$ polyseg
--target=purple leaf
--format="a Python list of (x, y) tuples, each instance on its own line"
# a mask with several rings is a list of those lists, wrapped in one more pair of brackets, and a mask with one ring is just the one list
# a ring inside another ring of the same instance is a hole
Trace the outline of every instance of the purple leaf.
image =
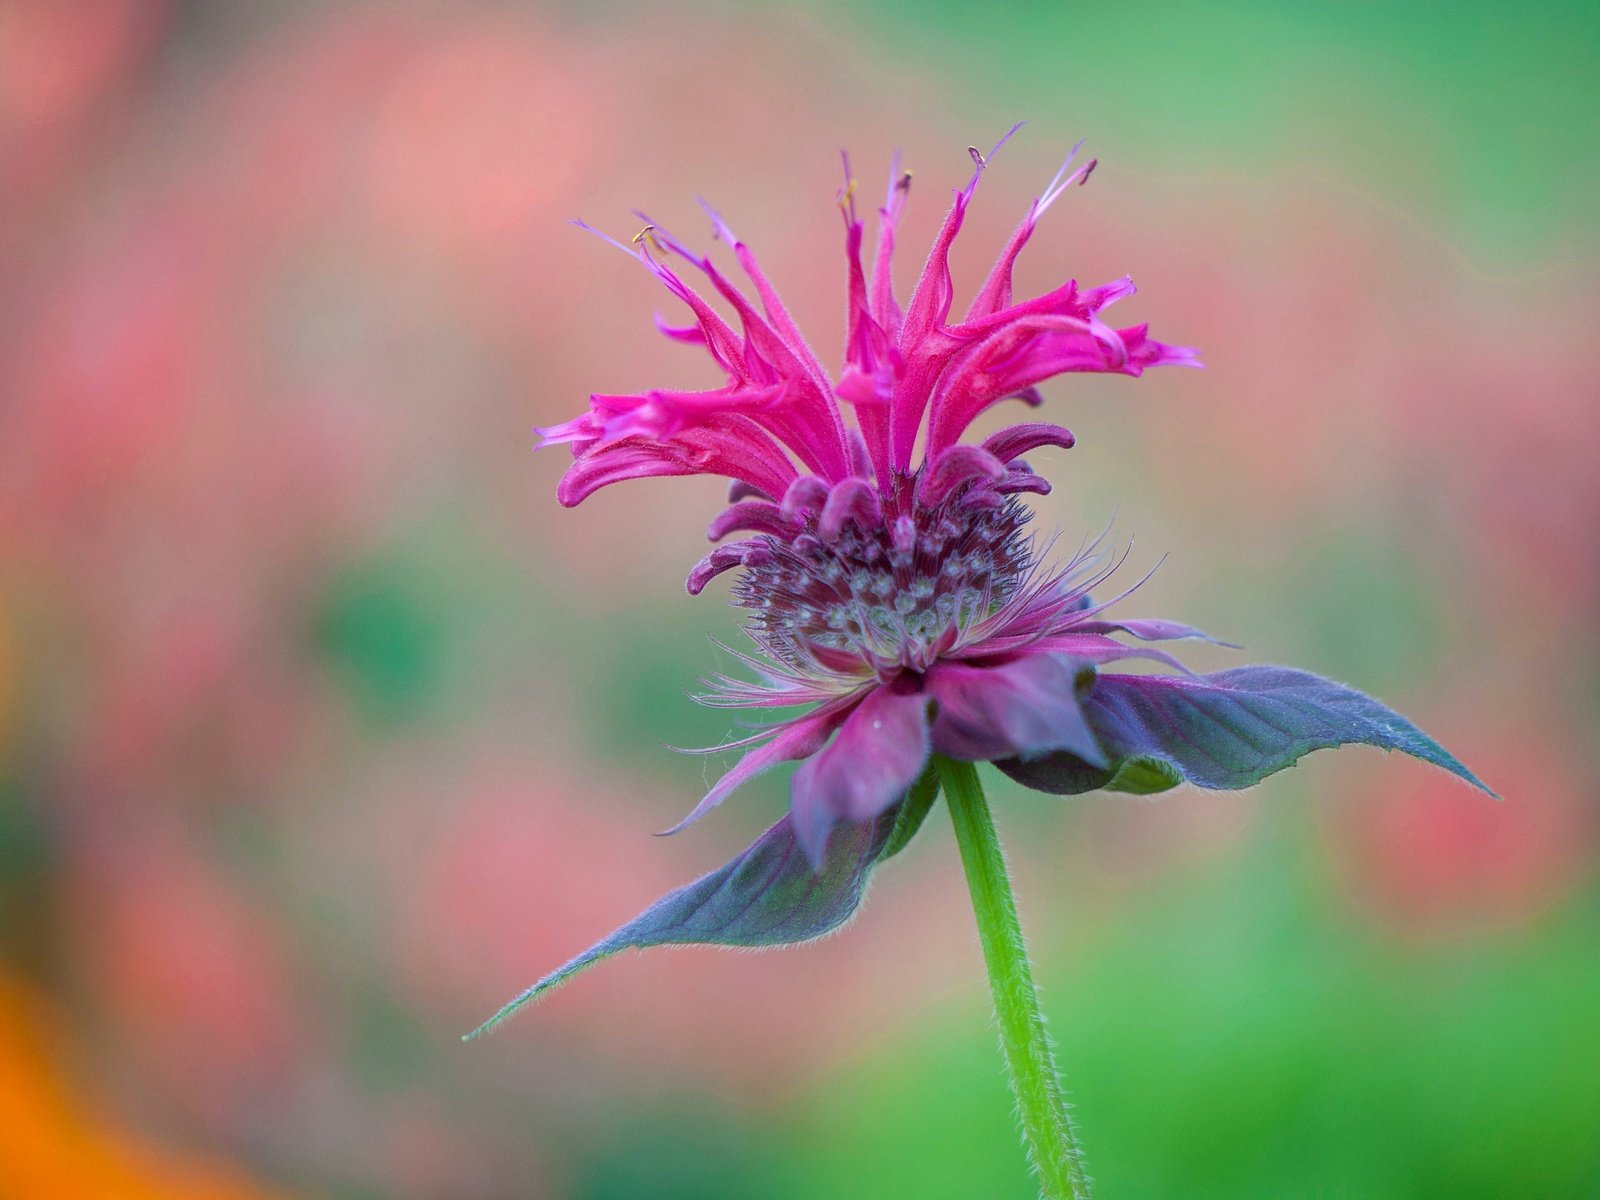
[(1307, 672), (1271, 665), (1253, 665), (1196, 677), (1100, 675), (1082, 705), (1090, 727), (1113, 763), (1100, 769), (1071, 754), (1058, 753), (1031, 761), (1010, 758), (996, 765), (1026, 786), (1063, 795), (1105, 787), (1144, 792), (1161, 790), (1162, 777), (1212, 789), (1243, 789), (1288, 766), (1313, 750), (1348, 744), (1363, 744), (1406, 753), (1444, 769), (1494, 796), (1493, 792), (1439, 744), (1399, 714), (1361, 692)]
[(663, 897), (647, 910), (523, 992), (468, 1037), (485, 1033), (531, 1002), (593, 964), (620, 951), (672, 944), (695, 944), (740, 947), (787, 945), (818, 938), (845, 923), (860, 905), (870, 873), (885, 856), (903, 846), (928, 808), (925, 802), (909, 828), (891, 840), (903, 804), (896, 804), (870, 821), (837, 825), (829, 839), (821, 868), (814, 872), (793, 830), (790, 817), (786, 815), (728, 864)]

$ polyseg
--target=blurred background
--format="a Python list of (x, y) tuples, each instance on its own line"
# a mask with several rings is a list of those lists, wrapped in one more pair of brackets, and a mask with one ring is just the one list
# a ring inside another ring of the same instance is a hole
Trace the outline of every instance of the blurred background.
[[(640, 483), (558, 510), (562, 452), (533, 456), (531, 427), (577, 414), (590, 391), (710, 383), (704, 363), (650, 329), (670, 301), (636, 265), (563, 223), (579, 215), (626, 237), (634, 205), (707, 244), (693, 196), (706, 194), (761, 255), (827, 359), (843, 339), (837, 149), (849, 146), (866, 187), (898, 146), (916, 175), (899, 279), (907, 288), (974, 144), (1031, 121), (989, 171), (956, 257), (957, 288), (970, 287), (1072, 142), (1086, 136), (1101, 169), (1055, 207), (1023, 260), (1022, 286), (1136, 277), (1125, 318), (1203, 350), (1209, 370), (1047, 384), (1052, 414), (1078, 432), (1038, 521), (1073, 542), (1115, 514), (1138, 571), (1169, 557), (1126, 612), (1178, 618), (1381, 695), (1442, 739), (1507, 798), (1497, 804), (1415, 764), (1364, 750), (1317, 756), (1247, 795), (1053, 799), (993, 783), (1090, 1167), (1106, 1197), (1583, 1197), (1600, 1195), (1600, 634), (1600, 396), (1592, 364), (1600, 298), (1600, 12), (1591, 5), (1148, 3), (1135, 7), (876, 0), (814, 4), (392, 4), (14, 0), (0, 6), (0, 1197), (829, 1198), (1029, 1196), (953, 841), (940, 821), (881, 877), (859, 922), (822, 945), (761, 955), (665, 950), (608, 963), (484, 1042), (457, 1040), (512, 994), (668, 889), (724, 861), (781, 812), (784, 779), (768, 779), (680, 838), (655, 840), (721, 768), (662, 749), (717, 740), (730, 723), (685, 698), (736, 626), (719, 587), (696, 602), (681, 587), (722, 489), (710, 479)], [(1187, 656), (1201, 670), (1239, 660), (1208, 646)]]

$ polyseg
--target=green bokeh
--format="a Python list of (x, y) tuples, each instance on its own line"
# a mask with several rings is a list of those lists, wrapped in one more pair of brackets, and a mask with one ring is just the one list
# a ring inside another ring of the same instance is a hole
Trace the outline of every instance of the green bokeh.
[(620, 1115), (608, 1141), (596, 1147), (579, 1174), (574, 1200), (740, 1200), (759, 1195), (765, 1200), (798, 1200), (811, 1194), (795, 1190), (787, 1178), (775, 1142), (759, 1128), (718, 1107), (709, 1097), (695, 1096)]
[(1575, 232), (1594, 249), (1593, 197), (1600, 188), (1600, 88), (1600, 6), (1578, 3), (1454, 3), (1287, 5), (1237, 0), (1201, 5), (1165, 0), (1129, 7), (1016, 1), (978, 5), (959, 0), (877, 0), (847, 11), (890, 62), (922, 57), (944, 74), (953, 105), (1014, 106), (1017, 115), (1079, 126), (1099, 144), (1142, 148), (1179, 172), (1214, 170), (1231, 175), (1310, 163), (1359, 191), (1376, 191), (1426, 210), (1428, 222), (1511, 266), (1529, 254), (1567, 260)]
[[(1094, 1176), (1104, 1196), (1388, 1198), (1428, 1196), (1564, 1198), (1591, 1195), (1600, 1176), (1599, 974), (1592, 967), (1593, 900), (1531, 931), (1421, 947), (1398, 943), (1328, 902), (1329, 883), (1303, 817), (1286, 808), (1241, 858), (1162, 882), (1062, 948), (1057, 938), (1040, 966), (1045, 1000)], [(887, 1195), (1030, 1197), (989, 1017), (975, 987), (970, 1004), (946, 1012), (826, 1084), (796, 1118), (804, 1131), (806, 1194), (863, 1198)]]
[(324, 658), (348, 692), (353, 706), (364, 716), (380, 724), (402, 721), (425, 713), (437, 697), (443, 668), (444, 634), (442, 610), (427, 565), (382, 557), (348, 565), (329, 585), (314, 619), (314, 641)]

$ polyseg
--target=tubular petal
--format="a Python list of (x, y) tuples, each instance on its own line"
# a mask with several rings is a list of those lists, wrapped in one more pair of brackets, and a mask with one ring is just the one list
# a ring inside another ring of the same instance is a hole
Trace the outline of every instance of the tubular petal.
[(1003, 495), (1022, 493), (1029, 493), (1043, 496), (1051, 494), (1053, 488), (1049, 480), (1029, 470), (1022, 470), (1014, 468), (1003, 481), (996, 485), (996, 491)]
[(1013, 268), (1021, 251), (1031, 236), (1039, 218), (1061, 192), (1081, 175), (1086, 177), (1086, 171), (1081, 170), (1069, 178), (1064, 178), (1068, 168), (1084, 144), (1081, 139), (1071, 150), (1062, 166), (1040, 197), (1035, 202), (1008, 242), (979, 292), (974, 298), (964, 318), (964, 323), (1009, 306), (1011, 301)]
[(1049, 423), (1031, 422), (1010, 426), (992, 435), (982, 443), (982, 448), (992, 454), (1002, 463), (1009, 463), (1020, 456), (1042, 446), (1053, 446), (1063, 449), (1071, 449), (1075, 444), (1075, 436), (1064, 427)]
[(774, 422), (774, 432), (819, 474), (830, 480), (842, 478), (848, 468), (843, 423), (828, 380), (757, 267), (746, 249), (739, 261), (753, 277), (764, 302), (769, 294), (784, 325), (795, 333), (793, 341), (755, 310), (744, 293), (722, 274), (707, 256), (697, 254), (658, 226), (649, 226), (664, 247), (700, 270), (737, 313), (742, 327), (742, 371), (729, 366), (731, 374), (764, 381), (784, 380), (792, 397), (790, 428), (780, 431)]
[(733, 531), (753, 531), (786, 538), (792, 536), (796, 530), (794, 525), (782, 512), (778, 505), (768, 500), (746, 499), (734, 503), (713, 519), (707, 530), (707, 540), (718, 541)]
[(781, 503), (781, 511), (786, 518), (798, 524), (807, 516), (821, 513), (827, 501), (830, 490), (823, 481), (809, 476), (800, 476), (785, 490)]
[(975, 479), (987, 480), (991, 484), (998, 483), (1006, 478), (1006, 467), (1000, 460), (983, 448), (968, 444), (952, 446), (930, 459), (918, 477), (917, 500), (930, 508), (939, 505), (958, 487)]
[(865, 479), (853, 477), (835, 485), (828, 497), (818, 523), (819, 533), (825, 542), (837, 539), (847, 523), (853, 520), (863, 528), (870, 528), (881, 520), (882, 515), (877, 490)]
[(677, 476), (698, 474), (696, 469), (665, 447), (646, 445), (623, 446), (616, 445), (594, 454), (581, 456), (563, 476), (557, 487), (557, 501), (565, 507), (574, 507), (602, 487), (625, 480), (657, 476)]
[(918, 370), (908, 370), (897, 386), (890, 414), (893, 467), (902, 471), (909, 470), (913, 445), (929, 399), (929, 386), (939, 370), (929, 359), (945, 350), (938, 335), (947, 320), (954, 294), (948, 255), (961, 228), (967, 208), (989, 161), (1021, 127), (1020, 122), (1005, 134), (987, 156), (973, 151), (975, 170), (967, 186), (957, 193), (938, 234), (907, 308), (897, 342), (902, 358), (920, 360)]
[(636, 436), (602, 446), (580, 450), (558, 487), (558, 498), (563, 505), (574, 506), (603, 486), (629, 479), (668, 475), (715, 474), (742, 481), (759, 492), (781, 496), (796, 476), (794, 464), (763, 430), (745, 417), (727, 414), (699, 427), (683, 431), (670, 442)]
[(1129, 370), (1129, 356), (1119, 333), (1097, 322), (1073, 317), (1042, 315), (1020, 318), (999, 329), (964, 352), (940, 381), (937, 392), (929, 404), (929, 429), (927, 453), (931, 456), (954, 444), (979, 413), (1000, 400), (1023, 391), (1058, 374), (1073, 372), (1117, 372), (1137, 374), (1138, 370)]
[(711, 579), (744, 563), (751, 552), (767, 550), (762, 544), (752, 539), (747, 539), (738, 542), (716, 547), (693, 568), (686, 580), (686, 589), (690, 595), (699, 595)]
[(687, 344), (706, 346), (708, 342), (705, 331), (700, 325), (682, 326), (672, 326), (658, 313), (653, 317), (658, 331), (671, 340)]

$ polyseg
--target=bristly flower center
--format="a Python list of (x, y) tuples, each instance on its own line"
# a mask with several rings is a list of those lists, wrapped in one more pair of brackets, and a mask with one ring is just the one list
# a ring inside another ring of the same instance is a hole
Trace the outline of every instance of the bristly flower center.
[(791, 542), (764, 534), (759, 540), (766, 551), (745, 557), (745, 570), (733, 592), (733, 603), (750, 611), (748, 626), (753, 637), (777, 660), (804, 670), (869, 671), (886, 676), (902, 669), (925, 670), (974, 623), (990, 615), (1016, 592), (1033, 564), (1030, 541), (1022, 532), (1030, 514), (1014, 497), (996, 505), (973, 505), (964, 489), (932, 508), (911, 500), (866, 529), (852, 522), (830, 541), (824, 539), (813, 517)]

